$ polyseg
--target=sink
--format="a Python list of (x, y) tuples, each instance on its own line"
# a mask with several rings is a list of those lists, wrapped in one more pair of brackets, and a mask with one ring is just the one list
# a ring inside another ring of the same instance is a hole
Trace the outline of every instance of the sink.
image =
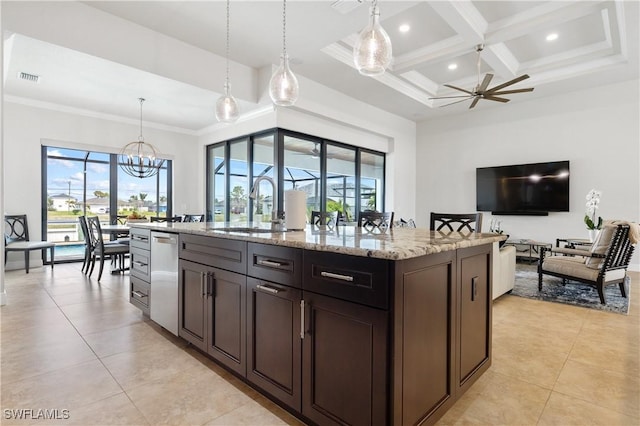
[(224, 227), (220, 228), (210, 228), (207, 230), (212, 231), (232, 232), (241, 233), (277, 233), (288, 232), (291, 230), (273, 230), (266, 228), (244, 227)]

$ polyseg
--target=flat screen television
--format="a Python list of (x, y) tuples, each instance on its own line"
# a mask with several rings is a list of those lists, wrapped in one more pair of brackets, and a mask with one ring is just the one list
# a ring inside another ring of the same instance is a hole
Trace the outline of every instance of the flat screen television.
[(569, 161), (556, 161), (552, 162), (478, 168), (476, 170), (476, 198), (478, 211), (489, 211), (494, 214), (531, 215), (544, 215), (550, 212), (569, 212)]

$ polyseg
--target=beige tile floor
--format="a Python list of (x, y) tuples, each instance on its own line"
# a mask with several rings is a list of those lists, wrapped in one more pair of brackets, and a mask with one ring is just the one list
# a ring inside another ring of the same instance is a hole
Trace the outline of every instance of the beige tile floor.
[[(50, 268), (32, 269), (28, 275), (21, 271), (6, 271), (5, 282), (9, 303), (0, 309), (1, 367), (1, 424), (155, 425), (160, 424), (198, 425), (259, 425), (300, 424), (296, 419), (205, 357), (142, 316), (140, 312), (128, 303), (128, 277), (105, 275), (100, 283), (83, 275), (78, 264), (65, 264)], [(640, 425), (640, 273), (632, 273), (630, 314), (626, 316), (564, 305), (529, 300), (507, 295), (494, 303), (493, 365), (441, 420), (438, 424), (573, 425)], [(68, 412), (70, 418), (56, 421), (19, 420), (8, 418), (11, 409), (57, 409), (60, 418)]]

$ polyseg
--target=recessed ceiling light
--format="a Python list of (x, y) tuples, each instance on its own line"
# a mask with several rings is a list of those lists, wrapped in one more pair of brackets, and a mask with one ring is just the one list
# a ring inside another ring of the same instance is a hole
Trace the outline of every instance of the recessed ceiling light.
[(403, 24), (399, 26), (399, 30), (401, 33), (405, 33), (409, 31), (410, 29), (410, 25), (406, 24)]
[(553, 41), (557, 39), (558, 38), (558, 34), (556, 33), (551, 33), (547, 35), (546, 38), (547, 41)]
[(450, 70), (454, 70), (457, 69), (457, 65), (456, 63), (452, 63), (448, 65), (448, 69)]

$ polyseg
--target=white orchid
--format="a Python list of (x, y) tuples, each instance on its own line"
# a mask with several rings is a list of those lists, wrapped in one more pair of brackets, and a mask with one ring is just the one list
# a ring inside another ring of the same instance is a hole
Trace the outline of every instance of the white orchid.
[(591, 230), (596, 229), (601, 229), (602, 223), (602, 218), (598, 217), (597, 223), (595, 213), (599, 206), (601, 194), (601, 191), (595, 189), (591, 189), (586, 196), (587, 203), (586, 204), (586, 213), (584, 219), (585, 224), (587, 225), (587, 228)]

